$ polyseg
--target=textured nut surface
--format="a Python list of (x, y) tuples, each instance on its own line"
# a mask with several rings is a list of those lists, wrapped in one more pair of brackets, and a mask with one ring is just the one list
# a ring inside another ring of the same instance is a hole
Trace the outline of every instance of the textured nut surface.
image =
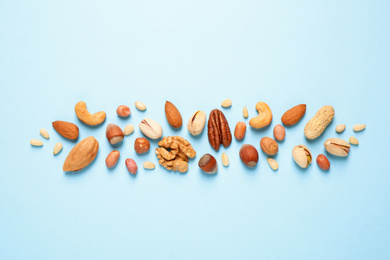
[(349, 139), (349, 143), (353, 145), (358, 145), (359, 143), (359, 141), (354, 137), (350, 137)]
[(267, 161), (272, 170), (276, 171), (276, 169), (277, 171), (279, 166), (278, 163), (275, 159), (271, 158), (267, 158)]
[(315, 139), (321, 135), (329, 124), (330, 124), (334, 117), (335, 113), (334, 109), (332, 106), (326, 105), (328, 106), (324, 106), (320, 109), (318, 111), (315, 115), (306, 125), (304, 129), (304, 133), (307, 139)]
[(278, 145), (276, 141), (269, 137), (263, 137), (260, 142), (260, 145), (263, 152), (269, 155), (274, 155), (278, 153)]
[(302, 145), (298, 145), (293, 148), (292, 153), (294, 161), (302, 168), (306, 168), (311, 164), (312, 160), (312, 155), (310, 151), (306, 146)]
[(133, 133), (134, 131), (134, 126), (132, 124), (128, 124), (128, 126), (127, 124), (123, 131), (124, 135), (128, 136), (129, 135)]
[(152, 139), (157, 139), (161, 137), (163, 132), (163, 130), (160, 124), (159, 124), (155, 121), (149, 118), (144, 118), (139, 125), (139, 127), (142, 133), (146, 136)]
[(69, 153), (63, 165), (63, 171), (78, 171), (82, 169), (91, 163), (95, 158), (98, 152), (99, 144), (97, 140), (92, 136), (91, 136), (84, 139), (74, 146), (72, 150)]
[(69, 122), (63, 121), (58, 120), (53, 122), (52, 123), (53, 128), (62, 136), (68, 139), (73, 140), (77, 139), (79, 135), (79, 128), (74, 124)]
[(30, 142), (31, 145), (34, 146), (43, 146), (43, 142), (39, 140), (33, 139), (31, 139)]
[(285, 129), (282, 125), (278, 124), (274, 127), (273, 131), (274, 137), (276, 141), (283, 141), (285, 138), (286, 133)]
[(124, 135), (123, 132), (120, 127), (114, 124), (108, 124), (106, 130), (106, 137), (109, 142), (113, 145), (118, 143), (122, 141), (124, 139)]
[(366, 127), (366, 125), (362, 124), (358, 124), (353, 126), (353, 131), (358, 132), (364, 130)]
[(165, 106), (165, 114), (168, 122), (172, 127), (176, 128), (180, 128), (182, 125), (182, 117), (179, 111), (176, 106), (172, 103), (168, 101), (166, 101)]
[(201, 134), (205, 126), (206, 120), (206, 116), (205, 112), (201, 111), (196, 111), (190, 118), (188, 122), (187, 128), (190, 133), (194, 136)]
[(145, 153), (145, 152), (149, 151), (150, 147), (150, 143), (146, 138), (140, 137), (141, 138), (137, 138), (134, 143), (134, 147), (135, 151), (139, 154)]
[(140, 111), (145, 111), (147, 108), (145, 104), (139, 101), (136, 101), (135, 103), (135, 107)]
[(229, 99), (225, 99), (221, 104), (222, 107), (227, 108), (231, 106), (232, 105), (232, 101)]
[(126, 117), (130, 116), (131, 112), (130, 108), (128, 106), (124, 105), (120, 105), (120, 107), (119, 105), (116, 111), (118, 115), (118, 116), (122, 117)]
[(256, 109), (258, 113), (258, 116), (251, 118), (249, 122), (249, 125), (254, 128), (259, 129), (263, 128), (267, 126), (271, 123), (272, 119), (272, 112), (268, 105), (264, 102), (261, 102), (261, 101), (256, 104)]
[(61, 151), (63, 147), (62, 143), (58, 142), (59, 143), (56, 143), (53, 149), (53, 154), (56, 155)]
[(40, 131), (40, 135), (45, 138), (48, 139), (50, 138), (49, 133), (43, 128), (41, 128)]
[(82, 101), (81, 101), (76, 104), (75, 109), (76, 116), (80, 119), (79, 120), (88, 125), (92, 125), (93, 126), (98, 125), (104, 122), (106, 117), (106, 113), (102, 111), (92, 114), (87, 110), (86, 103)]
[(127, 158), (125, 161), (125, 163), (126, 167), (129, 172), (130, 173), (134, 175), (137, 173), (138, 169), (136, 162), (132, 159), (131, 158)]
[(341, 133), (346, 129), (346, 125), (344, 124), (340, 124), (336, 126), (335, 130), (337, 133)]
[(243, 111), (243, 116), (244, 118), (248, 118), (249, 114), (248, 115), (248, 110), (246, 106), (244, 106)]
[(324, 146), (327, 152), (328, 152), (336, 156), (339, 156), (344, 157), (348, 155), (351, 147), (349, 143), (341, 139), (337, 138), (329, 138), (324, 142)]
[(207, 153), (201, 157), (198, 163), (198, 165), (205, 173), (212, 174), (216, 173), (218, 171), (218, 167), (216, 159), (210, 154)]
[(145, 161), (143, 164), (144, 169), (150, 170), (155, 169), (155, 164), (149, 161)]
[(211, 111), (208, 122), (208, 137), (210, 145), (217, 151), (219, 150), (221, 142), (226, 149), (232, 142), (232, 137), (228, 122), (221, 110), (215, 109)]
[(245, 165), (249, 167), (253, 167), (256, 166), (259, 158), (257, 149), (252, 145), (248, 144), (244, 144), (240, 149), (239, 154), (241, 160)]
[(330, 163), (326, 156), (322, 154), (319, 154), (317, 157), (316, 161), (318, 165), (321, 169), (326, 171), (330, 169)]
[(120, 152), (116, 150), (114, 150), (110, 152), (107, 156), (105, 161), (106, 163), (107, 168), (111, 168), (115, 166), (116, 165), (118, 161), (120, 156)]
[(243, 139), (245, 137), (246, 129), (246, 124), (243, 122), (237, 122), (234, 133), (235, 138), (239, 141)]
[(291, 126), (299, 122), (305, 114), (306, 110), (306, 104), (301, 104), (296, 106), (295, 106), (284, 113), (281, 119), (282, 123), (287, 126)]
[(221, 159), (223, 166), (227, 167), (228, 165), (229, 167), (229, 159), (226, 153), (222, 153)]

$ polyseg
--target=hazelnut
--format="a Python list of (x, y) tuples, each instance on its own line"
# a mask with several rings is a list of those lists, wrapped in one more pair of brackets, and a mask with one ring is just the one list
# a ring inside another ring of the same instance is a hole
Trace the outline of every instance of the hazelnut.
[(119, 107), (118, 105), (117, 111), (116, 111), (118, 115), (118, 116), (122, 117), (126, 117), (130, 116), (131, 112), (129, 107), (125, 105), (120, 105)]
[(274, 137), (276, 141), (283, 141), (285, 139), (286, 133), (285, 129), (282, 125), (278, 124), (274, 127), (273, 131)]
[(258, 157), (258, 152), (254, 146), (249, 144), (244, 144), (241, 148), (239, 152), (239, 154), (240, 158), (245, 165), (249, 167), (253, 167), (257, 164), (259, 156)]
[(204, 154), (200, 159), (198, 163), (198, 165), (205, 173), (212, 174), (216, 173), (218, 171), (218, 167), (216, 159), (211, 155), (209, 154)]
[(114, 124), (109, 124), (106, 129), (106, 136), (108, 141), (113, 145), (120, 142), (124, 139), (124, 136), (123, 132), (120, 127)]
[(245, 137), (246, 129), (246, 124), (243, 122), (237, 122), (234, 133), (235, 138), (239, 141), (243, 139)]
[(274, 139), (267, 137), (263, 137), (260, 142), (261, 150), (262, 148), (263, 152), (269, 155), (274, 155), (278, 153), (278, 145)]
[(134, 147), (135, 151), (139, 154), (145, 153), (145, 152), (149, 151), (150, 147), (150, 143), (146, 138), (140, 137), (141, 138), (137, 138), (134, 143)]

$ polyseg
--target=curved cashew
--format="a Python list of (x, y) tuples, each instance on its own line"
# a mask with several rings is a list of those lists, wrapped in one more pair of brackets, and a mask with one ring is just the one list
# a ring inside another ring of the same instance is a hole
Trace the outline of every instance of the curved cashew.
[(249, 122), (249, 125), (254, 128), (259, 129), (267, 126), (271, 123), (272, 119), (272, 112), (268, 105), (264, 102), (261, 102), (261, 101), (256, 104), (256, 109), (258, 113), (258, 116), (251, 118)]
[(106, 117), (106, 113), (102, 111), (92, 114), (89, 112), (88, 111), (86, 107), (86, 103), (82, 101), (81, 101), (77, 103), (75, 107), (75, 111), (76, 115), (80, 121), (81, 120), (85, 124), (93, 126), (98, 125), (104, 122)]

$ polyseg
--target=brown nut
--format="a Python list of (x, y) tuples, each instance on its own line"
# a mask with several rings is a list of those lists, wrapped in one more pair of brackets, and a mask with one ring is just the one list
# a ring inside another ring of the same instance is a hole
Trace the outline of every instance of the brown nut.
[(239, 154), (240, 158), (245, 165), (249, 167), (253, 167), (256, 166), (259, 157), (258, 156), (258, 152), (256, 148), (252, 145), (248, 144), (244, 144), (241, 148), (239, 152)]
[(79, 128), (74, 124), (69, 122), (63, 121), (58, 121), (60, 120), (52, 122), (53, 128), (62, 136), (71, 140), (74, 140), (78, 138), (79, 134)]
[(273, 132), (275, 140), (278, 141), (283, 141), (285, 138), (286, 133), (285, 129), (282, 125), (278, 124), (274, 127), (274, 128)]
[(305, 114), (306, 110), (306, 104), (301, 104), (296, 106), (295, 106), (284, 113), (281, 119), (284, 125), (289, 126), (291, 126), (299, 122)]
[(221, 144), (226, 148), (231, 144), (232, 140), (232, 135), (229, 126), (228, 122), (222, 111), (218, 110), (219, 109), (215, 109), (210, 112), (210, 114), (208, 122), (208, 137), (210, 145), (217, 151), (219, 150)]
[(102, 111), (92, 114), (87, 110), (86, 103), (82, 101), (81, 101), (76, 104), (75, 109), (76, 116), (77, 116), (79, 120), (88, 125), (92, 125), (93, 126), (98, 125), (104, 122), (106, 118), (106, 113)]
[(216, 173), (218, 171), (218, 167), (216, 159), (211, 155), (207, 153), (201, 157), (198, 163), (198, 165), (205, 173), (212, 174)]
[(234, 133), (235, 138), (239, 141), (243, 139), (245, 137), (246, 129), (246, 124), (243, 122), (237, 122)]
[(321, 169), (326, 171), (330, 169), (330, 163), (326, 156), (322, 154), (319, 154), (317, 157), (316, 161), (318, 165)]
[(118, 106), (118, 107), (116, 111), (118, 115), (118, 116), (122, 117), (126, 117), (130, 116), (131, 112), (129, 107), (125, 105), (122, 105)]
[(172, 127), (176, 128), (180, 128), (182, 125), (182, 117), (179, 111), (174, 104), (168, 101), (166, 101), (165, 106), (165, 114), (168, 122)]
[(119, 159), (120, 153), (120, 152), (116, 150), (114, 150), (110, 152), (107, 156), (105, 161), (106, 163), (107, 168), (111, 168), (115, 166), (117, 163)]
[(278, 145), (276, 141), (271, 138), (267, 137), (263, 137), (260, 142), (261, 150), (262, 148), (263, 152), (269, 155), (274, 155), (278, 153)]
[(128, 158), (125, 160), (125, 164), (129, 172), (134, 175), (137, 173), (138, 168), (136, 162), (132, 159)]
[(108, 124), (106, 130), (106, 136), (108, 141), (113, 145), (120, 142), (124, 139), (124, 135), (123, 132), (120, 127), (114, 124)]
[(140, 137), (141, 138), (137, 138), (134, 143), (134, 147), (135, 151), (139, 154), (145, 153), (145, 152), (149, 151), (150, 147), (150, 143), (146, 138)]

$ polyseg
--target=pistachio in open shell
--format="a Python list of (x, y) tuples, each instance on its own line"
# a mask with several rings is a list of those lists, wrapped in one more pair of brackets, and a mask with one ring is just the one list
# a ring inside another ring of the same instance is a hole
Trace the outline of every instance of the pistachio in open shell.
[(312, 155), (309, 149), (304, 145), (298, 145), (293, 148), (292, 153), (294, 161), (302, 168), (307, 168), (312, 161)]
[(351, 147), (349, 143), (341, 139), (337, 138), (330, 138), (325, 141), (324, 146), (327, 152), (336, 156), (344, 157), (348, 156), (350, 150), (350, 146)]

